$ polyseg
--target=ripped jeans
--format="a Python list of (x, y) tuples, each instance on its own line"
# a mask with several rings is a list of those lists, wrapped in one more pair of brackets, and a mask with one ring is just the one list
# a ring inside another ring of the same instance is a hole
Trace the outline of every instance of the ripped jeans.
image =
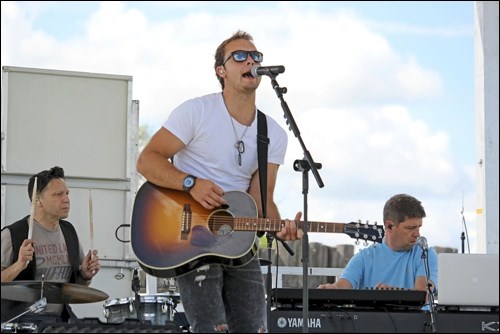
[(229, 267), (218, 265), (211, 265), (203, 266), (192, 272), (177, 278), (182, 304), (192, 332), (198, 333), (221, 332), (258, 333), (267, 332), (267, 313), (264, 282), (258, 257), (256, 255), (248, 264), (238, 267)]

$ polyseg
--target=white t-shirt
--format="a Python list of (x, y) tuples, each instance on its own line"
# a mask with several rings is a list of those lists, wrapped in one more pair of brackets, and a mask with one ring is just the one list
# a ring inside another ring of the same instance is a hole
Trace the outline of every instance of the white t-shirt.
[[(247, 191), (252, 176), (258, 168), (257, 147), (257, 113), (250, 127), (241, 124), (231, 117), (224, 103), (222, 93), (214, 93), (186, 101), (172, 111), (163, 126), (182, 141), (187, 146), (174, 156), (174, 165), (180, 170), (198, 177), (212, 180), (225, 191)], [(275, 120), (266, 115), (268, 131), (267, 135), (270, 140), (268, 148), (268, 163), (283, 164), (289, 138), (283, 128), (279, 126)], [(241, 155), (241, 167), (239, 164), (236, 144), (240, 139), (244, 144), (244, 151)]]

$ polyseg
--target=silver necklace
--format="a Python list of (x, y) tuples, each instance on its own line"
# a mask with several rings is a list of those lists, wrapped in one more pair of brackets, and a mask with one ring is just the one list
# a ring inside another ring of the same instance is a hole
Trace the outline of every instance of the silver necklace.
[(238, 140), (237, 132), (234, 123), (233, 118), (228, 112), (228, 114), (230, 118), (234, 134), (236, 141), (235, 146), (238, 152), (238, 165), (242, 167), (242, 155), (245, 151), (245, 146), (243, 140), (242, 140), (249, 127), (249, 126), (246, 127), (242, 134), (240, 138)]

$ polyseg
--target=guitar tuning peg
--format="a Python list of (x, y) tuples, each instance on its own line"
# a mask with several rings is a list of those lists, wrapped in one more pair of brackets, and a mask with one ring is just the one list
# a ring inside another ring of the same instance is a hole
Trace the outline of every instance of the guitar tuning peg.
[(366, 246), (364, 247), (368, 246), (368, 243), (366, 239), (363, 244), (363, 246)]
[(356, 239), (355, 243), (354, 241), (355, 245), (359, 245), (360, 243), (359, 239)]

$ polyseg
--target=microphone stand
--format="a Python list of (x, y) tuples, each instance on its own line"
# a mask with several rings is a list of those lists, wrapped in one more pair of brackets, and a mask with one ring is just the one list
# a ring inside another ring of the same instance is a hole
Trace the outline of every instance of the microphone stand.
[(461, 249), (463, 255), (465, 252), (465, 232), (462, 231), (461, 234)]
[(271, 271), (272, 261), (271, 257), (272, 253), (272, 244), (274, 237), (271, 233), (266, 233), (268, 252), (268, 258), (269, 262), (267, 264), (267, 274), (266, 279), (267, 279), (266, 283), (267, 297), (266, 301), (267, 303), (267, 317), (269, 323), (271, 316), (272, 294), (272, 273)]
[(134, 293), (134, 308), (136, 309), (137, 317), (137, 318), (141, 324), (143, 322), (141, 308), (141, 302), (139, 293), (140, 289), (140, 280), (139, 276), (138, 269), (134, 269), (133, 271), (133, 275), (131, 288)]
[(308, 293), (308, 271), (309, 251), (308, 232), (309, 228), (308, 223), (307, 197), (308, 191), (308, 171), (311, 170), (320, 188), (324, 186), (318, 171), (321, 167), (321, 164), (314, 162), (310, 153), (306, 148), (294, 119), (288, 106), (282, 95), (288, 91), (286, 87), (281, 88), (276, 81), (276, 75), (270, 73), (271, 82), (272, 86), (281, 102), (281, 105), (284, 112), (284, 117), (290, 129), (298, 140), (304, 153), (304, 160), (296, 160), (294, 164), (294, 170), (303, 172), (303, 181), (304, 211), (303, 230), (304, 234), (302, 239), (303, 273), (303, 306), (303, 332), (308, 333), (308, 302), (309, 298)]
[[(271, 269), (272, 265), (272, 261), (271, 257), (272, 251), (272, 246), (273, 238), (281, 242), (283, 246), (292, 257), (295, 254), (288, 244), (281, 239), (277, 237), (274, 233), (267, 232), (266, 235), (267, 241), (268, 257), (266, 282), (267, 298), (266, 300), (267, 304), (267, 319), (271, 319), (272, 297), (272, 273)], [(278, 263), (276, 263), (276, 267), (278, 267)]]
[(430, 277), (430, 273), (428, 257), (428, 248), (426, 247), (422, 247), (422, 257), (424, 261), (424, 266), (426, 273), (426, 283), (427, 293), (429, 300), (430, 311), (431, 323), (431, 329), (433, 333), (437, 332), (436, 318), (435, 320), (436, 313), (434, 299), (434, 295), (431, 288), (432, 286), (429, 281)]

